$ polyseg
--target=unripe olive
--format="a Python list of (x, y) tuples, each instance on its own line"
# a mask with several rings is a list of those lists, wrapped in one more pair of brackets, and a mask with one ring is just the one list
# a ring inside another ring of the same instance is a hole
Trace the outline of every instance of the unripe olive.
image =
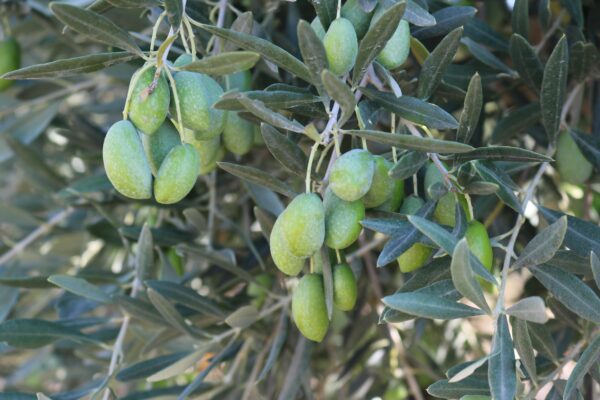
[(299, 257), (292, 254), (286, 241), (283, 236), (281, 218), (278, 218), (272, 228), (269, 240), (270, 250), (273, 261), (278, 269), (286, 275), (295, 276), (301, 272), (305, 264), (307, 257)]
[[(10, 37), (0, 41), (0, 75), (16, 70), (21, 67), (21, 49), (16, 39)], [(4, 79), (0, 79), (0, 91), (3, 91), (13, 84), (13, 80)]]
[(164, 204), (172, 204), (177, 202), (184, 198), (192, 189), (196, 181), (200, 164), (200, 159), (198, 154), (194, 147), (190, 144), (184, 143), (173, 148), (167, 155), (160, 167), (158, 171), (154, 185), (154, 191), (157, 202)]
[[(186, 71), (182, 71), (175, 74), (174, 79), (179, 101), (182, 121), (184, 126), (194, 131), (195, 137), (200, 140), (206, 140), (211, 139), (218, 135), (222, 132), (225, 122), (225, 111), (213, 108), (214, 103), (218, 100), (223, 93), (222, 89), (216, 81), (207, 75)], [(176, 108), (173, 95), (173, 100), (171, 103), (171, 115), (176, 116)]]
[(315, 274), (308, 274), (303, 277), (294, 291), (292, 299), (292, 313), (295, 323), (302, 334), (308, 339), (317, 342), (321, 342), (325, 336), (329, 326), (329, 322), (325, 299), (323, 283), (321, 275)]
[[(469, 215), (469, 209), (468, 204), (464, 195), (448, 192), (439, 198), (433, 215), (433, 220), (441, 224), (453, 227), (455, 226), (456, 210), (455, 206), (457, 197), (466, 215)], [(437, 183), (443, 183), (443, 175), (435, 165), (431, 163), (426, 170), (425, 181), (426, 196), (431, 198), (428, 188), (429, 189)]]
[(124, 120), (113, 124), (107, 133), (103, 145), (103, 160), (105, 169), (108, 177), (115, 189), (123, 195), (133, 199), (147, 199), (151, 197), (152, 193), (152, 173), (143, 148), (139, 135), (134, 126), (131, 122)]
[(555, 157), (558, 171), (562, 181), (574, 184), (583, 184), (590, 178), (593, 168), (592, 164), (586, 159), (569, 133), (564, 131), (559, 134), (557, 142), (557, 147)]
[(223, 148), (221, 146), (221, 138), (218, 136), (208, 140), (197, 140), (194, 135), (193, 131), (185, 128), (183, 132), (183, 142), (192, 144), (198, 153), (200, 158), (200, 162), (199, 175), (204, 175), (212, 171), (216, 168), (217, 162), (223, 159), (225, 153)]
[(368, 192), (372, 182), (375, 169), (375, 162), (372, 155), (366, 150), (355, 149), (344, 154), (337, 159), (332, 167), (330, 174), (330, 187), (337, 196), (346, 201), (354, 201), (362, 198)]
[(155, 133), (151, 135), (141, 135), (144, 150), (153, 174), (156, 175), (163, 161), (171, 149), (182, 143), (178, 132), (174, 125), (168, 120), (166, 120)]
[(468, 245), (471, 251), (486, 268), (491, 271), (493, 264), (493, 251), (487, 231), (484, 225), (478, 221), (473, 220), (469, 222), (465, 235)]
[(376, 208), (378, 210), (390, 212), (397, 212), (402, 203), (404, 198), (404, 180), (394, 180), (394, 186), (391, 198)]
[[(415, 243), (396, 259), (400, 267), (400, 271), (404, 273), (411, 272), (423, 266), (431, 254), (433, 250), (421, 243)], [(424, 205), (424, 201), (419, 197), (412, 195), (405, 199), (400, 210), (401, 213), (407, 215), (413, 215)]]
[(325, 236), (325, 211), (323, 203), (317, 194), (313, 193), (304, 193), (295, 197), (278, 219), (281, 220), (281, 228), (284, 238), (287, 243), (291, 253), (299, 257), (308, 257), (320, 249), (323, 244)]
[(182, 54), (174, 61), (173, 66), (177, 68), (182, 67), (192, 62), (192, 55), (190, 54), (184, 53), (186, 54)]
[(375, 168), (371, 185), (368, 191), (362, 199), (366, 208), (372, 208), (380, 206), (392, 197), (395, 186), (393, 178), (388, 175), (388, 173), (393, 164), (381, 156), (374, 156), (375, 164)]
[[(410, 30), (408, 22), (405, 20), (401, 20), (393, 35), (388, 41), (376, 58), (378, 62), (388, 69), (394, 69), (404, 64), (409, 55), (410, 47)], [(371, 21), (371, 26), (383, 15), (386, 10), (386, 8), (380, 6), (376, 10)]]
[(315, 17), (311, 23), (310, 25), (317, 35), (321, 40), (324, 40), (326, 33), (322, 24), (319, 18), (320, 17)]
[(325, 193), (323, 202), (325, 207), (325, 244), (332, 249), (343, 249), (355, 242), (360, 234), (362, 227), (360, 223), (365, 217), (365, 208), (362, 200), (357, 200), (350, 202), (345, 201), (336, 196), (329, 187)]
[(331, 23), (323, 40), (329, 68), (333, 73), (340, 76), (345, 74), (351, 70), (355, 63), (358, 51), (358, 40), (353, 26), (351, 22), (344, 18), (338, 18)]
[(344, 5), (341, 10), (341, 16), (349, 20), (352, 24), (355, 30), (358, 39), (362, 38), (366, 33), (368, 31), (373, 11), (367, 13), (363, 9), (360, 4), (359, 0), (348, 0)]
[(356, 279), (352, 270), (347, 264), (337, 264), (333, 270), (333, 285), (334, 303), (337, 308), (343, 311), (348, 311), (353, 309), (357, 299), (357, 284)]
[(225, 76), (225, 85), (227, 90), (232, 90), (234, 89), (242, 92), (251, 90), (252, 86), (252, 73), (248, 70), (246, 70)]
[(253, 145), (254, 139), (254, 124), (240, 117), (236, 112), (231, 111), (227, 112), (226, 121), (223, 132), (223, 143), (226, 149), (232, 153), (239, 155), (243, 155), (249, 152)]
[(170, 97), (170, 93), (168, 84), (164, 75), (161, 74), (153, 91), (150, 94), (149, 89), (153, 82), (156, 69), (150, 68), (141, 73), (138, 78), (134, 77), (131, 81), (137, 80), (131, 94), (131, 100), (129, 112), (129, 118), (140, 131), (148, 135), (155, 133), (164, 122), (169, 109)]

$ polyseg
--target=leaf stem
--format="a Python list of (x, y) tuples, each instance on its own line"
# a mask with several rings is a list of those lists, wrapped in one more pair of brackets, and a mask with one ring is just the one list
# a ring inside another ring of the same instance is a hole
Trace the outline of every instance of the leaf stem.
[(305, 181), (305, 187), (306, 193), (310, 193), (311, 191), (310, 182), (311, 184), (311, 176), (312, 166), (316, 152), (320, 143), (316, 142), (312, 145), (311, 151), (309, 157), (306, 174)]

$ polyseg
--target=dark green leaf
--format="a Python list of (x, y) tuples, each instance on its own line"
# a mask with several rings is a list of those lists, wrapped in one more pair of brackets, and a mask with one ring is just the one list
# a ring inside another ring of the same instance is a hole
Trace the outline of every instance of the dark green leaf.
[(548, 319), (544, 302), (542, 298), (535, 296), (534, 296), (521, 299), (506, 310), (506, 314), (516, 317), (520, 319), (542, 324), (546, 323)]
[(531, 45), (527, 41), (524, 37), (518, 34), (512, 34), (510, 42), (509, 51), (513, 62), (513, 66), (523, 81), (533, 89), (539, 91), (541, 87), (544, 71), (543, 73), (544, 68), (535, 51)]
[[(309, 105), (320, 101), (320, 98), (309, 93), (303, 92), (294, 92), (282, 90), (266, 91), (261, 90), (259, 91), (253, 91), (243, 92), (244, 96), (250, 99), (263, 102), (265, 106), (276, 109), (286, 109), (304, 105)], [(240, 98), (240, 93), (235, 92), (225, 94), (214, 104), (214, 108), (233, 111), (244, 111), (245, 109), (239, 100)]]
[(521, 148), (506, 146), (491, 146), (487, 147), (481, 147), (469, 152), (458, 154), (453, 157), (456, 162), (462, 162), (474, 160), (486, 160), (510, 162), (550, 162), (554, 160), (552, 158), (536, 152)]
[(579, 41), (572, 45), (569, 51), (570, 53), (569, 72), (575, 80), (582, 82), (591, 74), (597, 69), (600, 61), (600, 52), (593, 43), (586, 43), (582, 41)]
[(563, 398), (569, 400), (583, 380), (584, 377), (592, 367), (600, 358), (600, 335), (597, 335), (589, 344), (579, 358), (568, 379), (564, 391)]
[(509, 331), (507, 319), (505, 315), (499, 315), (497, 322), (496, 331), (493, 338), (491, 354), (488, 364), (488, 376), (491, 393), (494, 399), (503, 400), (513, 400), (516, 394), (517, 387), (513, 343)]
[(438, 381), (434, 383), (427, 388), (427, 392), (434, 397), (447, 398), (460, 398), (463, 396), (485, 396), (490, 394), (489, 387), (487, 380), (475, 377), (470, 377), (451, 384), (447, 379)]
[(240, 95), (237, 100), (250, 112), (262, 120), (278, 128), (289, 130), (293, 132), (302, 133), (304, 132), (304, 128), (299, 122), (290, 120), (281, 114), (278, 113), (265, 106), (265, 104), (258, 100), (253, 100), (243, 95)]
[(447, 375), (449, 379), (449, 383), (453, 383), (458, 382), (467, 378), (475, 374), (477, 370), (487, 363), (489, 355), (478, 360), (464, 363), (453, 367), (447, 371)]
[(527, 322), (528, 331), (530, 335), (531, 341), (535, 349), (549, 359), (555, 361), (557, 360), (557, 353), (556, 346), (551, 335), (547, 326), (540, 324), (529, 322)]
[(262, 381), (273, 367), (282, 350), (287, 338), (289, 324), (288, 323), (288, 317), (286, 312), (282, 312), (280, 316), (279, 321), (276, 328), (275, 327), (274, 339), (270, 348), (269, 351), (266, 362), (257, 379), (257, 383), (258, 382)]
[(226, 323), (233, 328), (238, 328), (242, 329), (248, 327), (256, 321), (258, 317), (258, 311), (254, 305), (247, 305), (239, 308), (229, 315), (224, 321)]
[(116, 379), (122, 382), (131, 381), (146, 378), (170, 365), (184, 357), (188, 352), (179, 352), (177, 353), (173, 353), (160, 356), (150, 359), (138, 362), (123, 369), (116, 375)]
[(75, 329), (69, 328), (57, 322), (48, 321), (39, 319), (13, 319), (5, 321), (0, 324), (0, 342), (5, 342), (12, 346), (20, 348), (36, 348), (44, 346), (58, 340), (66, 339), (85, 344), (101, 344), (96, 340), (91, 338)]
[(152, 277), (154, 264), (154, 243), (151, 230), (149, 224), (145, 223), (142, 228), (138, 241), (138, 245), (136, 253), (135, 264), (136, 278), (141, 282)]
[(168, 323), (182, 333), (190, 336), (196, 338), (200, 337), (200, 333), (195, 329), (186, 323), (183, 317), (171, 303), (160, 294), (153, 289), (149, 288), (146, 293), (147, 293), (149, 299), (160, 314)]
[(149, 303), (145, 301), (127, 296), (123, 295), (113, 295), (113, 299), (124, 309), (127, 314), (134, 318), (149, 321), (160, 326), (164, 326), (166, 322), (156, 311), (156, 309)]
[(567, 228), (567, 218), (563, 216), (555, 222), (543, 230), (538, 234), (529, 242), (521, 253), (519, 257), (513, 264), (513, 268), (527, 267), (542, 264), (550, 260), (561, 246), (564, 239)]
[(567, 130), (585, 157), (596, 169), (600, 170), (600, 143), (591, 135), (578, 131), (574, 129)]
[(531, 379), (535, 382), (537, 381), (537, 370), (535, 360), (535, 355), (533, 349), (533, 345), (529, 333), (527, 322), (521, 319), (512, 317), (511, 320), (512, 331), (514, 342), (513, 342), (516, 350), (519, 355), (521, 364), (524, 366)]
[(517, 34), (525, 38), (529, 38), (529, 0), (516, 0), (513, 7), (511, 20), (512, 24), (512, 29), (513, 33)]
[(183, 9), (181, 0), (164, 0), (164, 5), (168, 20), (170, 25), (177, 31), (180, 27), (182, 19)]
[(416, 26), (432, 26), (436, 24), (436, 20), (434, 16), (430, 14), (427, 10), (420, 6), (416, 1), (412, 0), (408, 0), (404, 14), (403, 19)]
[(313, 83), (317, 89), (318, 93), (322, 96), (326, 95), (323, 85), (321, 75), (328, 65), (325, 49), (323, 43), (310, 24), (303, 20), (298, 23), (297, 31), (299, 48), (303, 59), (309, 70)]
[(368, 88), (359, 88), (365, 95), (376, 102), (384, 108), (396, 114), (405, 119), (417, 124), (424, 125), (430, 128), (439, 129), (454, 129), (458, 128), (458, 123), (453, 116), (441, 108), (434, 104), (425, 102), (417, 98), (406, 96), (396, 97), (390, 93), (382, 92)]
[(182, 70), (197, 72), (216, 76), (225, 75), (247, 70), (253, 67), (259, 61), (260, 57), (259, 53), (248, 51), (235, 51), (222, 53), (194, 61), (179, 68)]
[(211, 300), (197, 293), (197, 291), (183, 285), (172, 282), (156, 280), (148, 280), (143, 283), (147, 286), (151, 288), (166, 298), (179, 304), (199, 312), (203, 314), (212, 315), (220, 318), (225, 316), (225, 312)]
[(473, 150), (472, 146), (466, 144), (453, 141), (449, 141), (424, 137), (419, 137), (406, 134), (397, 134), (379, 131), (365, 130), (345, 130), (344, 133), (360, 137), (364, 139), (405, 149), (423, 152), (434, 153), (449, 154), (469, 152)]
[[(571, 216), (567, 216), (568, 226), (564, 241), (565, 245), (571, 250), (582, 257), (588, 257), (591, 251), (600, 254), (600, 228), (595, 224)], [(561, 217), (566, 214), (542, 207), (537, 207), (540, 212), (549, 223), (552, 223)]]
[(463, 38), (461, 41), (469, 50), (474, 57), (481, 62), (486, 65), (492, 68), (510, 75), (516, 75), (514, 71), (510, 68), (490, 51), (485, 47), (481, 45), (469, 38)]
[(541, 115), (541, 111), (539, 103), (531, 103), (512, 112), (498, 122), (492, 134), (491, 143), (501, 143), (513, 137), (522, 132), (526, 131), (535, 125), (539, 120)]
[(344, 124), (352, 115), (356, 106), (355, 96), (349, 87), (341, 80), (328, 70), (324, 70), (321, 74), (321, 80), (329, 96), (333, 99), (341, 106), (342, 114), (338, 121), (338, 126), (342, 127)]
[(331, 22), (335, 20), (336, 18), (337, 0), (310, 0), (324, 29), (327, 30)]
[(540, 94), (540, 99), (542, 115), (542, 122), (546, 130), (548, 138), (551, 143), (555, 143), (559, 131), (561, 114), (566, 92), (568, 69), (568, 44), (564, 34), (557, 44), (549, 58), (545, 67)]
[(218, 162), (219, 167), (232, 174), (240, 178), (261, 186), (263, 186), (283, 195), (292, 198), (296, 196), (297, 194), (291, 187), (282, 181), (276, 178), (271, 174), (252, 167), (249, 167), (226, 162)]
[(478, 18), (474, 18), (464, 25), (464, 35), (479, 43), (496, 50), (506, 53), (509, 47), (508, 42), (503, 35), (496, 31), (483, 19)]
[(457, 141), (468, 143), (473, 135), (477, 126), (480, 116), (483, 104), (483, 94), (480, 75), (477, 72), (471, 79), (464, 102), (463, 110), (459, 122), (459, 126), (457, 132)]
[[(246, 34), (251, 34), (254, 26), (254, 21), (252, 12), (249, 11), (242, 13), (235, 19), (231, 25), (230, 29), (234, 31), (239, 32)], [(234, 43), (229, 41), (225, 41), (223, 45), (223, 51), (228, 52), (233, 51), (238, 49), (238, 46)]]
[(570, 310), (582, 318), (596, 323), (600, 323), (600, 299), (596, 293), (575, 276), (561, 269), (548, 265), (541, 266), (528, 267), (537, 280), (541, 282), (554, 296), (559, 301)]
[(266, 145), (273, 156), (285, 167), (292, 172), (302, 177), (305, 177), (308, 162), (308, 158), (298, 145), (271, 126), (267, 124), (261, 124), (261, 132)]
[(116, 46), (142, 57), (143, 53), (137, 45), (131, 35), (104, 16), (94, 12), (68, 4), (60, 3), (51, 3), (50, 8), (56, 17), (67, 26), (80, 33), (92, 39), (111, 46)]
[(590, 257), (590, 259), (591, 267), (594, 279), (597, 287), (600, 288), (600, 259), (592, 250)]
[(74, 294), (97, 302), (106, 303), (111, 303), (112, 301), (108, 294), (98, 287), (89, 283), (89, 282), (84, 279), (66, 275), (53, 275), (48, 278), (48, 281)]
[(395, 179), (402, 180), (406, 179), (417, 173), (427, 161), (428, 159), (427, 153), (422, 152), (418, 151), (407, 151), (399, 157), (398, 162), (389, 170), (389, 175)]
[(466, 239), (462, 238), (457, 244), (452, 255), (451, 271), (453, 284), (459, 292), (466, 298), (489, 314), (492, 313), (487, 303), (480, 285), (472, 269), (470, 262), (470, 251)]
[(352, 78), (352, 83), (354, 87), (358, 87), (371, 62), (374, 60), (392, 36), (396, 30), (404, 13), (406, 6), (406, 2), (401, 0), (386, 10), (376, 22), (370, 28), (361, 41), (359, 45), (358, 53), (354, 67)]
[(441, 82), (444, 73), (448, 65), (451, 64), (457, 50), (464, 28), (460, 27), (454, 30), (445, 36), (427, 58), (422, 66), (418, 81), (417, 96), (425, 101), (430, 97)]
[(11, 287), (33, 289), (43, 289), (52, 288), (56, 286), (48, 282), (48, 276), (15, 277), (0, 276), (0, 285)]
[(504, 203), (516, 211), (520, 213), (522, 212), (521, 204), (513, 191), (515, 185), (507, 174), (496, 168), (491, 164), (475, 161), (473, 164), (478, 173), (485, 181), (493, 183), (499, 186), (499, 188), (496, 194)]
[(477, 309), (436, 296), (415, 292), (411, 293), (398, 293), (383, 298), (382, 302), (390, 308), (420, 317), (434, 319), (441, 319), (445, 320), (450, 319), (465, 318), (484, 314), (481, 310)]
[[(582, 8), (582, 4), (581, 0), (560, 0), (561, 5), (566, 8), (578, 27), (582, 27), (584, 20), (584, 16)], [(565, 398), (569, 398), (566, 395)]]
[(444, 7), (432, 14), (436, 18), (436, 23), (434, 26), (422, 27), (418, 27), (411, 32), (414, 37), (420, 40), (443, 35), (467, 23), (474, 16), (477, 11), (476, 8), (468, 6), (451, 6), (447, 7)]

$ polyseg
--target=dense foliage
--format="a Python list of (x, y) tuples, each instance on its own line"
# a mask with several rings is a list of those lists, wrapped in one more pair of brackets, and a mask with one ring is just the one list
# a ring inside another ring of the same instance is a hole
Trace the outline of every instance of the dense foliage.
[(159, 398), (277, 399), (450, 398), (475, 399), (600, 398), (600, 3), (590, 0), (453, 1), (449, 0), (217, 0), (106, 0), (55, 2), (10, 0), (0, 2), (0, 159), (2, 163), (0, 219), (0, 399)]

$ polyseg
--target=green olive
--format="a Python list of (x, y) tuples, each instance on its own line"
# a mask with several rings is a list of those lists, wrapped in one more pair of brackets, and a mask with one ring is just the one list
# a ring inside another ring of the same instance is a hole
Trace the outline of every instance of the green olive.
[(156, 175), (164, 159), (172, 148), (182, 143), (178, 132), (174, 125), (168, 120), (166, 120), (155, 133), (151, 135), (141, 135), (144, 150), (153, 174)]
[[(421, 243), (415, 243), (402, 254), (397, 259), (401, 272), (405, 273), (410, 272), (422, 267), (429, 258), (433, 250)], [(413, 215), (424, 205), (424, 201), (417, 196), (411, 195), (405, 199), (400, 210), (401, 213), (407, 215)]]
[(139, 131), (148, 135), (155, 133), (161, 126), (165, 120), (168, 113), (170, 100), (170, 93), (168, 84), (164, 75), (161, 74), (154, 89), (150, 94), (149, 89), (153, 82), (156, 68), (151, 68), (142, 72), (140, 76), (132, 78), (132, 84), (135, 79), (135, 85), (132, 90), (130, 107), (129, 112), (129, 117)]
[(330, 176), (330, 187), (337, 196), (346, 201), (354, 201), (362, 198), (369, 190), (372, 182), (375, 169), (375, 162), (373, 156), (366, 150), (355, 149), (344, 154), (337, 159), (331, 169)]
[(236, 90), (242, 92), (251, 90), (252, 86), (252, 73), (248, 70), (242, 71), (232, 74), (225, 76), (225, 84), (226, 90)]
[(310, 25), (317, 35), (321, 40), (324, 40), (326, 33), (324, 28), (318, 16), (313, 19), (313, 20)]
[[(19, 44), (15, 38), (10, 37), (0, 41), (0, 76), (12, 71), (19, 69), (21, 65), (21, 49)], [(14, 80), (4, 79), (0, 79), (0, 92), (5, 90), (13, 84)]]
[(573, 139), (567, 131), (563, 131), (559, 135), (557, 143), (557, 148), (555, 156), (558, 171), (562, 180), (562, 181), (578, 185), (585, 183), (591, 176), (593, 168), (592, 164), (586, 159)]
[(329, 321), (326, 304), (322, 276), (317, 274), (308, 274), (303, 277), (294, 291), (292, 299), (292, 313), (295, 323), (302, 334), (308, 339), (317, 342), (321, 342), (326, 335), (329, 325)]
[(193, 58), (192, 59), (192, 55), (186, 53), (181, 55), (177, 58), (173, 64), (174, 67), (179, 68), (191, 63)]
[(217, 162), (223, 159), (225, 152), (221, 145), (221, 140), (220, 136), (207, 140), (196, 140), (194, 133), (190, 130), (184, 127), (183, 136), (183, 142), (192, 144), (198, 153), (200, 161), (199, 175), (204, 175), (212, 171), (216, 168)]
[(360, 4), (360, 0), (348, 0), (344, 5), (341, 10), (341, 16), (349, 20), (353, 25), (358, 39), (360, 39), (365, 35), (369, 28), (370, 23), (373, 13), (373, 11), (367, 13), (363, 9)]
[[(406, 62), (410, 51), (410, 28), (408, 22), (405, 20), (401, 20), (393, 35), (388, 41), (377, 57), (377, 61), (390, 70), (397, 68)], [(371, 27), (380, 18), (387, 9), (383, 7), (379, 6), (376, 10), (371, 21)]]
[(375, 168), (371, 185), (368, 191), (362, 199), (366, 208), (374, 208), (379, 206), (391, 199), (395, 187), (394, 180), (388, 173), (393, 164), (381, 156), (374, 156), (375, 164)]
[(122, 120), (112, 125), (106, 135), (103, 146), (103, 160), (105, 169), (108, 177), (115, 189), (123, 195), (133, 199), (147, 199), (151, 197), (152, 193), (152, 173), (147, 159), (145, 155), (142, 143), (138, 133), (132, 123), (126, 120)]
[(493, 262), (493, 251), (487, 231), (484, 225), (478, 221), (473, 220), (468, 223), (467, 229), (465, 233), (465, 237), (471, 251), (484, 266), (490, 271), (492, 270)]
[(365, 218), (365, 208), (362, 200), (356, 200), (351, 202), (347, 202), (337, 197), (329, 187), (325, 193), (323, 202), (325, 207), (325, 244), (332, 249), (343, 249), (349, 246), (356, 241), (362, 229), (360, 222)]
[[(469, 207), (464, 195), (460, 194), (456, 194), (452, 192), (448, 192), (439, 198), (434, 212), (433, 219), (438, 223), (452, 227), (455, 227), (456, 210), (455, 206), (457, 197), (465, 213), (468, 217), (470, 214)], [(430, 163), (426, 171), (425, 181), (426, 196), (431, 199), (431, 188), (437, 185), (443, 184), (443, 175), (433, 163)]]
[(299, 257), (308, 257), (320, 249), (323, 244), (325, 236), (325, 211), (323, 203), (317, 194), (313, 193), (304, 193), (295, 197), (285, 210), (278, 218), (281, 222), (281, 230), (291, 252), (293, 254)]
[(253, 146), (254, 138), (254, 124), (240, 117), (238, 113), (231, 111), (227, 112), (226, 121), (223, 132), (223, 144), (228, 151), (237, 155), (243, 155), (249, 152)]
[(357, 298), (357, 291), (358, 291), (356, 279), (352, 270), (347, 264), (337, 264), (333, 270), (333, 285), (334, 303), (337, 308), (343, 311), (348, 311), (354, 308)]
[(286, 241), (283, 236), (284, 234), (281, 227), (282, 226), (281, 219), (278, 218), (272, 228), (269, 240), (270, 250), (273, 261), (277, 268), (286, 275), (295, 276), (301, 272), (305, 264), (307, 257), (299, 257), (292, 254)]
[(351, 70), (355, 63), (358, 52), (358, 40), (353, 26), (351, 22), (344, 18), (338, 18), (331, 23), (323, 40), (329, 68), (333, 73), (340, 76), (346, 74)]
[(397, 212), (402, 203), (404, 198), (404, 180), (394, 180), (394, 186), (391, 198), (376, 208), (378, 210), (390, 212)]
[[(219, 135), (223, 130), (225, 122), (225, 111), (213, 108), (214, 103), (218, 100), (223, 93), (222, 89), (216, 81), (207, 75), (186, 71), (176, 72), (174, 79), (179, 100), (182, 122), (185, 127), (193, 131), (197, 140), (206, 140), (211, 139)], [(171, 104), (171, 115), (177, 117), (174, 95)]]
[(173, 148), (166, 156), (158, 171), (154, 185), (154, 191), (157, 202), (164, 204), (172, 204), (177, 202), (184, 198), (193, 188), (197, 178), (200, 164), (200, 157), (194, 147), (190, 144), (184, 143)]

